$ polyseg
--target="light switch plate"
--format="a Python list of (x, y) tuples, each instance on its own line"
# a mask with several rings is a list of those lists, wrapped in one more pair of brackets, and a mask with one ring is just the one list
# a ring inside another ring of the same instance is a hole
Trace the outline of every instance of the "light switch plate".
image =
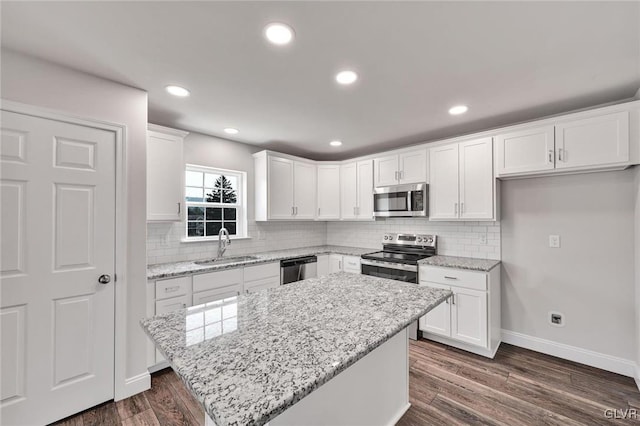
[(549, 235), (549, 247), (554, 248), (560, 248), (560, 236), (558, 235)]

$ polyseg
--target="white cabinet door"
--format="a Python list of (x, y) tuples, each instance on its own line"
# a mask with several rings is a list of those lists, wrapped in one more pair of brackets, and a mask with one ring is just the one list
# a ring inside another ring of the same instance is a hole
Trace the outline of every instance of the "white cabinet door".
[(183, 158), (183, 141), (182, 137), (157, 131), (148, 131), (147, 142), (147, 221), (181, 221), (184, 202), (183, 188), (185, 168)]
[(629, 115), (628, 111), (595, 117), (559, 124), (555, 126), (556, 146), (556, 169), (625, 163), (629, 161)]
[(504, 175), (524, 173), (554, 169), (554, 126), (545, 126), (543, 127), (533, 128), (500, 135), (496, 136), (496, 147), (497, 155), (496, 176)]
[(343, 270), (350, 273), (361, 274), (361, 264), (360, 262), (361, 258), (357, 256), (343, 256)]
[(155, 315), (160, 315), (177, 310), (186, 308), (186, 307), (190, 306), (191, 299), (186, 295), (172, 298), (159, 301), (156, 302), (155, 311)]
[(425, 183), (427, 180), (427, 149), (420, 149), (407, 152), (399, 153), (399, 183), (403, 184), (420, 183)]
[(317, 187), (316, 172), (316, 166), (313, 164), (295, 161), (294, 164), (294, 219), (314, 219), (316, 216), (316, 191)]
[[(450, 299), (448, 299), (429, 312), (419, 320), (419, 329), (423, 331), (447, 337), (451, 337), (451, 316)], [(449, 286), (428, 282), (421, 281), (419, 286), (426, 286), (440, 289), (451, 290)]]
[(465, 219), (492, 219), (494, 215), (494, 203), (493, 160), (492, 137), (459, 143), (459, 173), (460, 177), (459, 188), (459, 217)]
[(361, 161), (357, 163), (357, 193), (358, 203), (356, 211), (358, 219), (367, 220), (373, 220), (373, 160), (367, 160), (365, 161)]
[(236, 268), (232, 269), (201, 274), (195, 274), (192, 279), (193, 293), (218, 288), (236, 285), (242, 286), (244, 278), (243, 279), (244, 273), (243, 268)]
[(318, 193), (317, 201), (318, 205), (317, 218), (323, 220), (340, 219), (340, 165), (319, 165), (317, 171), (317, 195)]
[(357, 164), (355, 163), (344, 164), (340, 166), (340, 177), (341, 219), (352, 219), (356, 218), (357, 196)]
[(343, 269), (343, 256), (341, 255), (335, 254), (331, 254), (329, 258), (329, 269), (330, 273), (341, 272)]
[(317, 258), (317, 276), (320, 277), (324, 276), (330, 273), (329, 260), (329, 255), (318, 255)]
[(487, 292), (478, 291), (456, 287), (451, 287), (454, 293), (451, 305), (451, 337), (457, 340), (483, 347), (487, 347), (488, 320), (487, 303)]
[(289, 219), (293, 218), (293, 213), (294, 201), (293, 197), (294, 191), (294, 161), (278, 157), (268, 156), (268, 187), (269, 219)]
[(429, 194), (429, 215), (430, 219), (454, 219), (458, 218), (459, 205), (458, 190), (458, 144), (451, 144), (430, 149), (429, 158), (430, 158), (429, 171), (430, 175)]
[(398, 159), (398, 155), (389, 155), (391, 156), (382, 157), (374, 159), (374, 181), (375, 187), (394, 185), (398, 183), (399, 179)]
[(275, 278), (276, 277), (271, 277), (249, 283), (245, 282), (245, 293), (253, 293), (267, 289), (274, 288), (278, 288), (280, 285), (280, 281), (279, 277)]

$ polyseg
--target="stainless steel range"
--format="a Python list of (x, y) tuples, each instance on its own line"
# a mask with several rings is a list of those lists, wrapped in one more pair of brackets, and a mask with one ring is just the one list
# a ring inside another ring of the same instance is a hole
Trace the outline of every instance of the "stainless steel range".
[[(361, 262), (362, 274), (418, 284), (418, 261), (422, 259), (436, 255), (436, 235), (403, 234), (385, 234), (382, 239), (383, 251), (361, 255)], [(417, 321), (409, 327), (409, 338), (417, 340)]]
[(368, 275), (414, 283), (418, 284), (418, 261), (436, 254), (436, 235), (400, 234), (385, 234), (382, 240), (383, 246), (383, 250), (378, 252), (362, 255), (362, 273)]

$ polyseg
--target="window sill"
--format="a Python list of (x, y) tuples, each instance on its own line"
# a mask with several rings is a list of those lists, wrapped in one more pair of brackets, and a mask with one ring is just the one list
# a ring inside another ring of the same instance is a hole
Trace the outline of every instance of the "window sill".
[[(218, 236), (214, 236), (212, 237), (204, 237), (192, 238), (182, 237), (181, 240), (182, 243), (187, 243), (210, 242), (216, 242), (220, 241)], [(230, 236), (230, 240), (234, 241), (235, 240), (245, 240), (252, 239), (252, 237), (248, 236)]]

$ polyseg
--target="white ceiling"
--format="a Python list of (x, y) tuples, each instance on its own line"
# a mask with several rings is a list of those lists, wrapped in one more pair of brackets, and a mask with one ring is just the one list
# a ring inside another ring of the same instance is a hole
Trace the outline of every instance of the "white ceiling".
[[(158, 124), (230, 138), (221, 131), (226, 127), (237, 127), (241, 132), (230, 139), (317, 159), (340, 159), (403, 145), (475, 131), (583, 107), (632, 97), (640, 86), (640, 2), (448, 2), (261, 2), (2, 2), (2, 42), (3, 46), (142, 89), (149, 92), (149, 120)], [(263, 26), (272, 21), (288, 22), (297, 33), (293, 44), (282, 48), (268, 44), (262, 36)], [(355, 69), (361, 77), (355, 85), (345, 88), (334, 83), (334, 73), (343, 68)], [(163, 90), (167, 84), (183, 85), (192, 91), (190, 98), (174, 98)], [(450, 105), (469, 104), (469, 113), (454, 117), (446, 113)], [(341, 148), (332, 148), (327, 143), (335, 138), (345, 141)]]

